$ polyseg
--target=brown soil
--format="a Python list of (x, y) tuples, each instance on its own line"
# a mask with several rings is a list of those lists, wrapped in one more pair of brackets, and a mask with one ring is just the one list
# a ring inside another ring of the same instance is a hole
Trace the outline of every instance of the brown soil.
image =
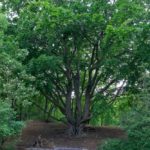
[(101, 144), (104, 139), (111, 138), (124, 138), (126, 137), (125, 133), (122, 129), (118, 128), (110, 127), (93, 127), (87, 126), (85, 130), (85, 134), (81, 137), (68, 137), (66, 133), (66, 128), (65, 126), (61, 124), (47, 123), (39, 121), (30, 121), (27, 125), (25, 129), (23, 131), (21, 136), (21, 140), (17, 147), (17, 150), (23, 150), (23, 149), (28, 147), (32, 147), (34, 143), (39, 135), (51, 143), (53, 142), (55, 146), (60, 147), (74, 147), (78, 148), (79, 147), (86, 148), (89, 150), (94, 150), (96, 149), (96, 145)]

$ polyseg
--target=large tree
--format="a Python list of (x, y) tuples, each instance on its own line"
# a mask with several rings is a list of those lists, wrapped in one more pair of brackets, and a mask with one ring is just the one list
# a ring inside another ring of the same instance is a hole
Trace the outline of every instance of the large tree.
[[(28, 67), (26, 69), (36, 77), (35, 85), (42, 95), (57, 107), (66, 118), (66, 122), (69, 127), (69, 133), (75, 135), (81, 134), (85, 125), (91, 118), (91, 109), (97, 94), (99, 94), (113, 100), (118, 96), (129, 89), (135, 90), (134, 88), (137, 84), (136, 82), (141, 73), (148, 67), (147, 63), (149, 59), (149, 37), (148, 33), (149, 25), (147, 22), (148, 12), (148, 5), (146, 1), (132, 0), (120, 0), (116, 1), (104, 0), (86, 0), (60, 1), (53, 1), (44, 0), (40, 1), (34, 1), (27, 4), (19, 12), (18, 17), (18, 23), (16, 32), (20, 47), (28, 49), (29, 53), (24, 62)], [(144, 63), (144, 67), (140, 65)]]

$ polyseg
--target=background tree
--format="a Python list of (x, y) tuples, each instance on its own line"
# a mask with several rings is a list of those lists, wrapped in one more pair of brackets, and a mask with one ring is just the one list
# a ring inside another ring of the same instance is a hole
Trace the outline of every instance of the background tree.
[(25, 66), (22, 63), (22, 62), (28, 53), (27, 50), (23, 49), (19, 49), (17, 42), (15, 41), (13, 36), (11, 35), (6, 35), (8, 23), (6, 18), (4, 14), (0, 14), (0, 23), (1, 21), (0, 28), (1, 39), (0, 44), (0, 100), (10, 104), (11, 108), (12, 108), (17, 111), (18, 119), (23, 119), (25, 114), (24, 115), (25, 112), (26, 106), (30, 104), (32, 99), (35, 98), (38, 93), (33, 86), (28, 83), (31, 82), (35, 79), (31, 75), (27, 74), (25, 70)]
[(66, 122), (70, 129), (69, 133), (75, 135), (82, 133), (83, 127), (91, 118), (91, 109), (94, 104), (96, 95), (99, 94), (111, 102), (115, 100), (120, 95), (129, 90), (134, 91), (136, 90), (137, 80), (148, 65), (143, 68), (141, 64), (145, 63), (149, 64), (149, 51), (148, 47), (149, 43), (149, 37), (148, 33), (149, 25), (146, 21), (148, 12), (147, 8), (146, 1), (142, 2), (135, 0), (131, 1), (119, 0), (115, 2), (99, 0), (97, 1), (67, 1), (58, 6), (55, 3), (44, 0), (40, 2), (32, 2), (22, 9), (21, 13), (19, 16), (17, 30), (17, 37), (21, 48), (29, 50), (29, 53), (24, 62), (28, 66), (27, 70), (36, 78), (35, 86), (41, 93), (47, 99), (57, 107), (66, 118)]
[[(21, 94), (14, 90), (18, 90), (17, 89), (16, 87), (13, 91), (12, 88), (8, 88), (8, 87), (12, 87), (18, 84), (18, 80), (14, 82), (15, 79), (17, 79), (13, 76), (13, 78), (11, 78), (12, 76), (10, 76), (18, 70), (20, 66), (19, 63), (12, 58), (7, 54), (7, 50), (9, 51), (9, 50), (10, 46), (8, 41), (10, 40), (9, 37), (7, 42), (9, 48), (7, 49), (5, 49), (6, 47), (5, 35), (4, 32), (6, 31), (8, 23), (6, 19), (5, 15), (4, 15), (0, 13), (0, 37), (1, 35), (0, 44), (0, 149), (4, 148), (3, 147), (3, 145), (6, 141), (8, 137), (18, 134), (23, 126), (23, 122), (19, 121), (16, 121), (16, 113), (12, 107), (11, 103), (9, 102), (14, 102), (14, 96), (16, 96), (16, 93)], [(20, 97), (21, 97), (20, 95), (19, 100), (21, 100)]]

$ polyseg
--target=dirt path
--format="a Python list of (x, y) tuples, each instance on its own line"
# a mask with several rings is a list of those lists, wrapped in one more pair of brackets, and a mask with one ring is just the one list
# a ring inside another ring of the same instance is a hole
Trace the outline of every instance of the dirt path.
[(65, 131), (66, 131), (66, 127), (64, 125), (60, 124), (48, 123), (37, 121), (30, 121), (27, 125), (25, 129), (23, 131), (21, 136), (21, 140), (17, 147), (17, 150), (22, 150), (25, 148), (29, 147), (33, 147), (33, 145), (37, 139), (39, 135), (43, 138), (41, 139), (46, 139), (49, 143), (49, 144), (53, 143), (54, 146), (59, 147), (70, 147), (77, 148), (81, 147), (82, 148), (86, 148), (89, 150), (94, 150), (96, 149), (96, 145), (101, 143), (104, 139), (109, 138), (124, 138), (125, 136), (125, 132), (119, 128), (101, 127), (94, 128), (90, 127), (86, 127), (85, 131), (85, 135), (82, 137), (68, 137)]

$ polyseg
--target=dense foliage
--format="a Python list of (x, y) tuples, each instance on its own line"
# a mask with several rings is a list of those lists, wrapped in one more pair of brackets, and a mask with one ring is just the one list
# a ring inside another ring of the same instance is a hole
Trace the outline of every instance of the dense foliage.
[(131, 111), (127, 114), (124, 114), (122, 117), (122, 125), (125, 129), (126, 130), (128, 135), (127, 139), (119, 140), (111, 140), (104, 145), (102, 149), (105, 150), (146, 150), (150, 149), (150, 77), (146, 77), (142, 83), (143, 83), (141, 87), (142, 88), (141, 93), (136, 96), (137, 100)]
[(12, 109), (8, 103), (4, 102), (3, 103), (0, 99), (0, 149), (1, 149), (4, 143), (5, 141), (6, 143), (7, 138), (11, 136), (16, 135), (19, 133), (20, 133), (21, 130), (24, 124), (24, 123), (20, 121), (16, 121), (16, 117), (15, 119), (16, 114), (13, 109)]
[(22, 112), (30, 102), (30, 101), (36, 94), (35, 89), (31, 86), (27, 85), (27, 81), (31, 82), (32, 77), (31, 76), (26, 74), (23, 66), (22, 63), (23, 58), (25, 57), (27, 52), (26, 50), (22, 50), (18, 48), (18, 45), (14, 39), (14, 37), (10, 35), (8, 36), (6, 33), (8, 25), (8, 22), (5, 15), (4, 14), (0, 14), (0, 37), (1, 35), (0, 44), (0, 148), (1, 150), (3, 145), (9, 137), (16, 135), (21, 132), (21, 130), (24, 124), (22, 121), (17, 121), (23, 119)]
[(11, 107), (19, 113), (19, 118), (22, 119), (21, 109), (25, 108), (26, 105), (30, 104), (31, 99), (36, 96), (36, 94), (35, 90), (32, 85), (27, 83), (34, 81), (34, 79), (31, 75), (27, 74), (25, 70), (25, 66), (23, 66), (22, 62), (26, 56), (27, 54), (27, 50), (21, 49), (20, 50), (17, 43), (14, 39), (14, 36), (5, 34), (6, 28), (7, 30), (8, 23), (5, 16), (1, 14), (0, 13), (1, 29), (0, 27), (2, 38), (1, 37), (0, 54), (0, 97), (1, 101), (5, 101), (6, 102), (11, 103)]

